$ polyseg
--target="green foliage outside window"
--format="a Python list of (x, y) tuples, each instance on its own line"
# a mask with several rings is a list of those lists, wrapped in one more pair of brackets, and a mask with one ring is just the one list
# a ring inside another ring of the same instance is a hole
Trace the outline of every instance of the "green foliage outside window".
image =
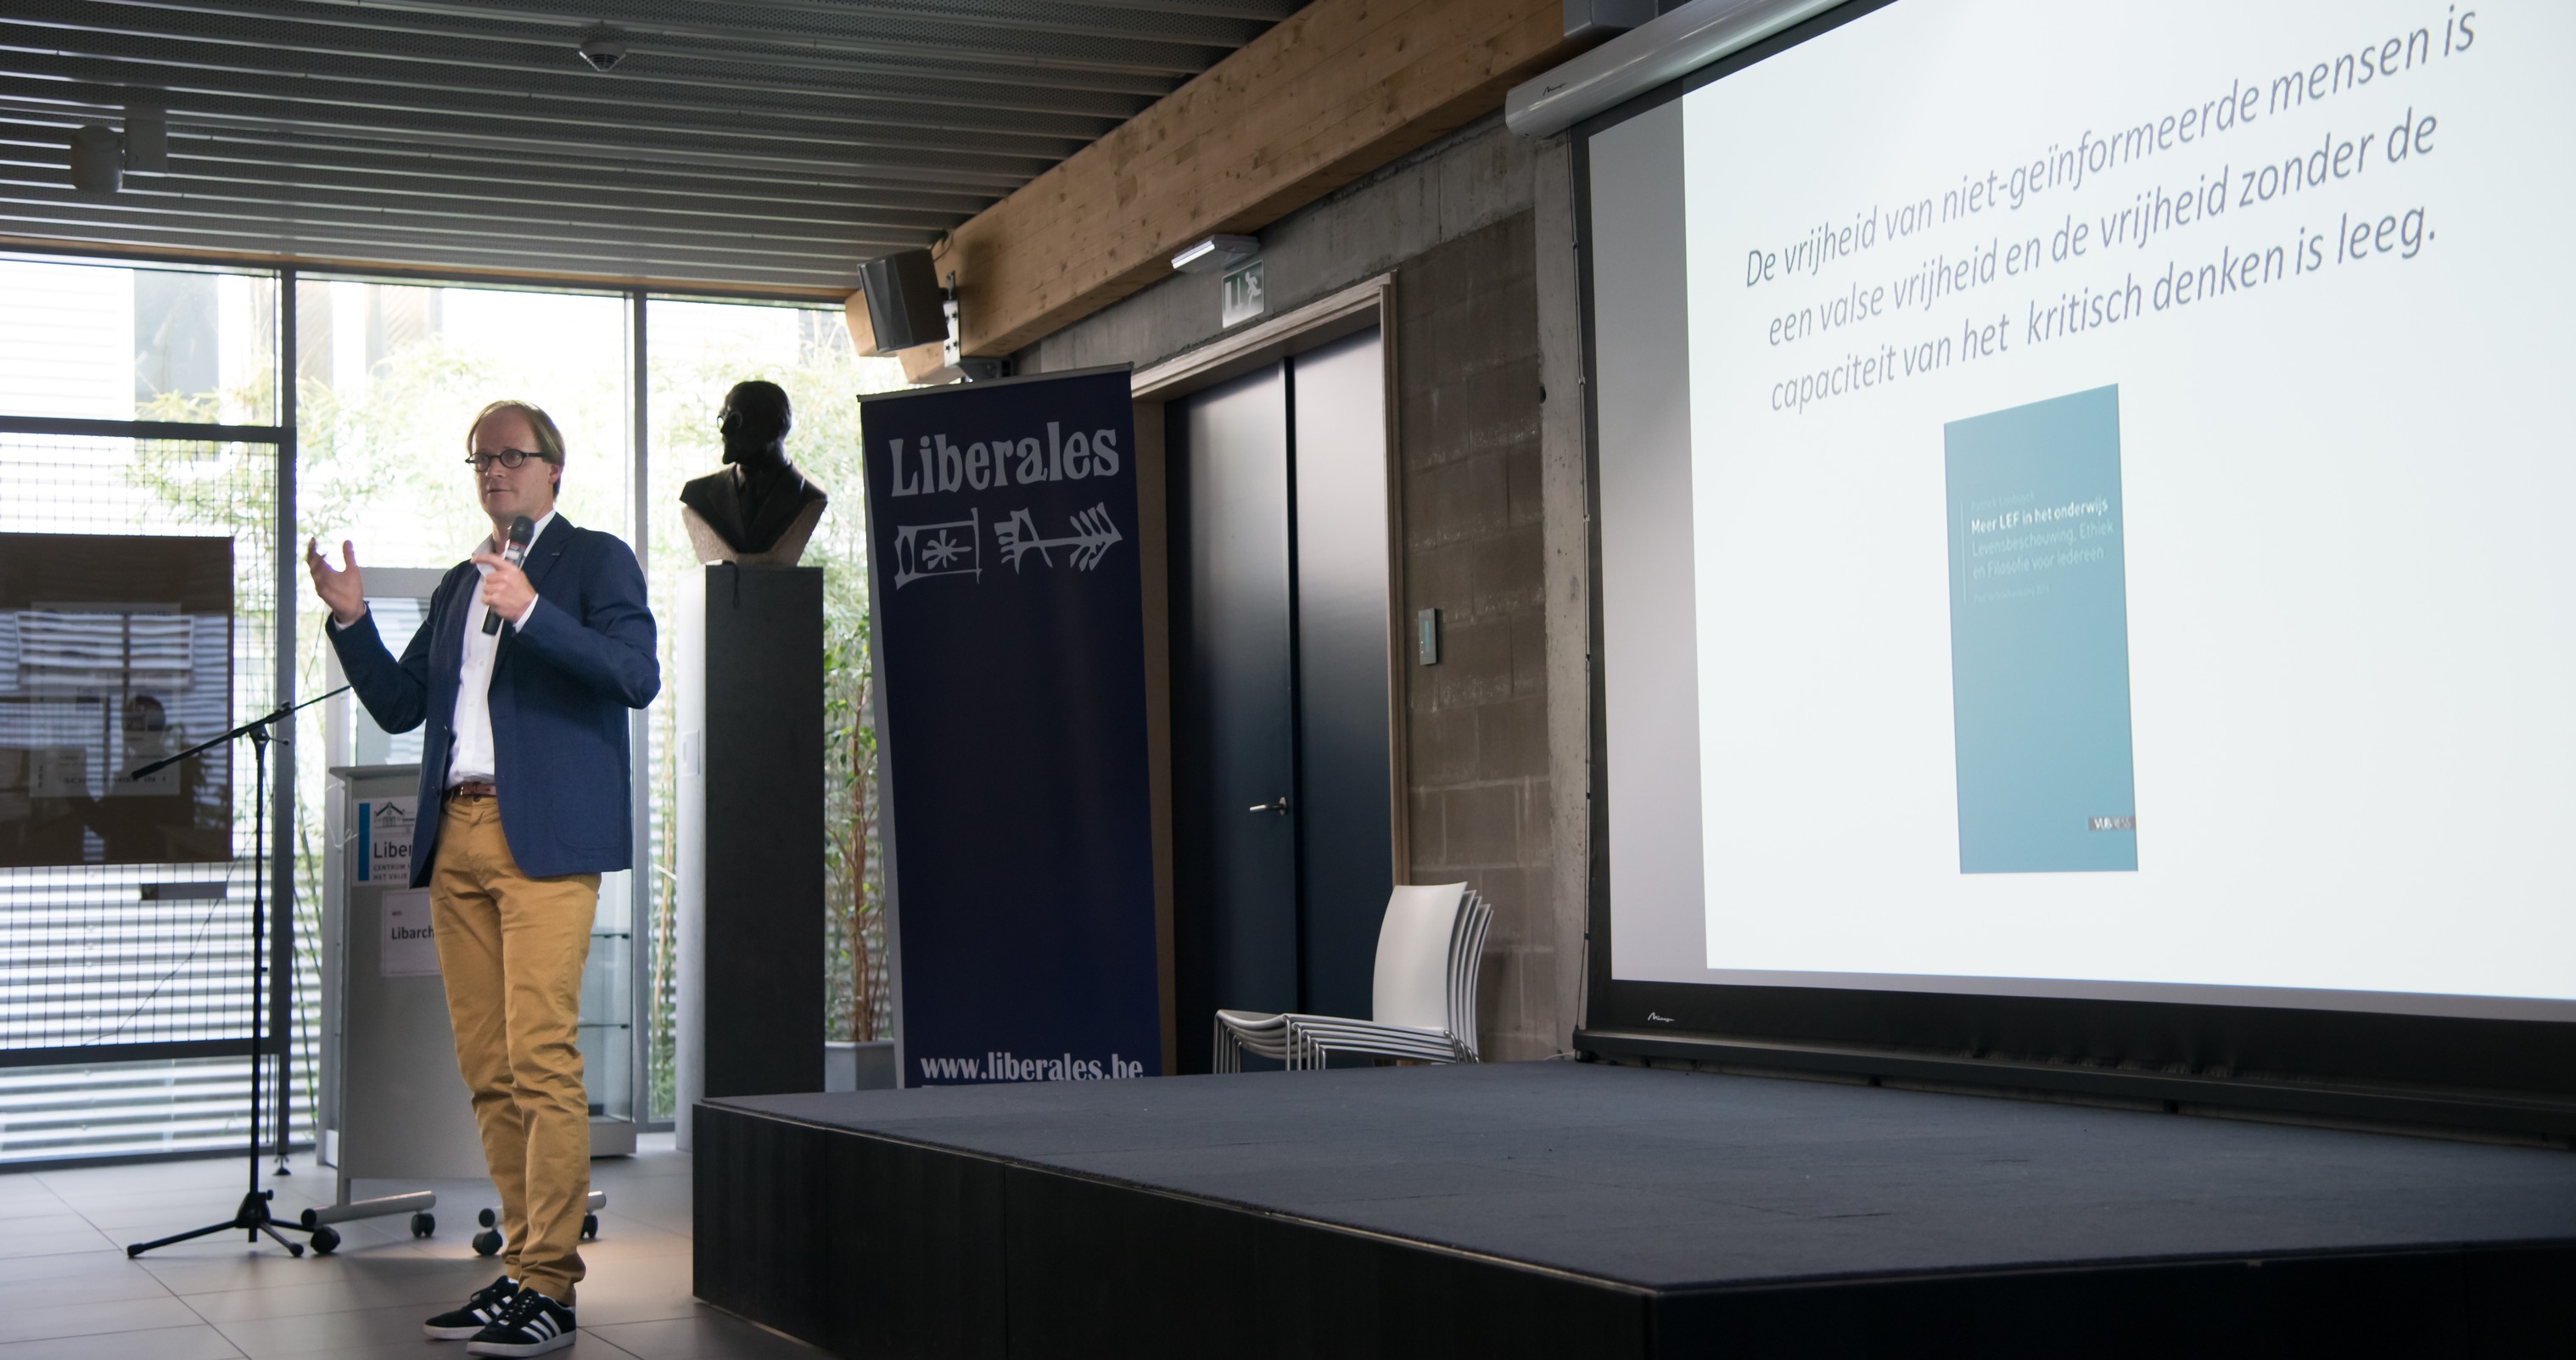
[[(717, 419), (725, 391), (741, 380), (766, 379), (787, 390), (795, 416), (787, 453), (806, 477), (829, 491), (831, 502), (806, 550), (802, 565), (824, 567), (826, 911), (826, 1038), (840, 1041), (888, 1038), (891, 1023), (882, 919), (882, 875), (878, 839), (877, 735), (874, 723), (858, 394), (901, 386), (900, 369), (890, 360), (861, 360), (852, 350), (838, 314), (799, 311), (793, 345), (772, 337), (756, 342), (702, 344), (685, 353), (657, 341), (652, 373), (652, 574), (657, 609), (698, 569), (678, 519), (679, 485), (723, 465)], [(657, 1021), (649, 1078), (656, 1117), (670, 1110), (674, 1094), (669, 1036), (676, 846), (661, 837), (654, 896), (656, 946), (650, 969)], [(654, 775), (659, 806), (675, 807), (670, 712), (657, 713)], [(665, 334), (657, 320), (648, 335)]]
[[(678, 485), (722, 464), (715, 414), (733, 382), (764, 377), (789, 391), (797, 419), (787, 449), (798, 466), (833, 497), (803, 561), (825, 569), (826, 1038), (867, 1041), (888, 1036), (891, 1020), (881, 917), (882, 887), (858, 394), (902, 385), (896, 364), (856, 357), (837, 313), (654, 302), (654, 309), (724, 307), (782, 323), (740, 343), (656, 343), (649, 354), (649, 586), (661, 623), (664, 673), (673, 665), (672, 607), (682, 582), (697, 570), (678, 518)], [(341, 537), (358, 539), (361, 565), (446, 565), (488, 530), (462, 462), (466, 421), (493, 397), (522, 396), (548, 408), (572, 440), (561, 509), (577, 522), (623, 530), (630, 515), (631, 438), (623, 364), (596, 364), (555, 376), (540, 393), (491, 357), (433, 331), (382, 355), (362, 376), (307, 372), (297, 390), (297, 540), (319, 535), (336, 562)], [(647, 988), (646, 1084), (637, 1114), (656, 1121), (672, 1116), (676, 874), (673, 712), (668, 686), (649, 717), (653, 741), (636, 766), (653, 802), (651, 845), (639, 848), (638, 872), (648, 879), (649, 949), (636, 962), (635, 985)], [(241, 545), (239, 600), (266, 604), (273, 579), (273, 497), (240, 495), (239, 456), (215, 445), (172, 442), (138, 445), (135, 481), (187, 522), (233, 533)], [(294, 854), (299, 970), (308, 1017), (319, 963), (324, 775), (320, 741), (298, 744), (298, 818), (283, 852)], [(297, 575), (298, 691), (310, 695), (324, 687), (323, 615)], [(165, 395), (137, 405), (138, 420), (211, 421), (242, 393)], [(310, 1058), (297, 1074), (299, 1105), (312, 1109)], [(241, 627), (266, 629), (266, 616), (243, 614)]]

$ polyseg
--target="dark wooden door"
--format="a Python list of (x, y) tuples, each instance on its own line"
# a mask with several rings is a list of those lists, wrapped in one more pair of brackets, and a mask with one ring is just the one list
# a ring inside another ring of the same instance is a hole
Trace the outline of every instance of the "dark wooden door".
[(1300, 1010), (1329, 1015), (1369, 1017), (1376, 938), (1392, 885), (1389, 703), (1390, 577), (1383, 377), (1378, 332), (1374, 328), (1290, 360), (1297, 642), (1297, 713), (1300, 813), (1299, 880), (1301, 973)]
[(1287, 382), (1284, 365), (1275, 365), (1168, 406), (1167, 451), (1172, 475), (1174, 671), (1175, 995), (1183, 1071), (1206, 1071), (1212, 1013), (1220, 1007), (1284, 1012), (1298, 1007), (1295, 756)]
[(1212, 1013), (1218, 1007), (1367, 1016), (1377, 930), (1392, 879), (1388, 681), (1389, 540), (1382, 370), (1377, 332), (1372, 328), (1167, 406), (1172, 548), (1176, 1003), (1183, 1071), (1207, 1071)]

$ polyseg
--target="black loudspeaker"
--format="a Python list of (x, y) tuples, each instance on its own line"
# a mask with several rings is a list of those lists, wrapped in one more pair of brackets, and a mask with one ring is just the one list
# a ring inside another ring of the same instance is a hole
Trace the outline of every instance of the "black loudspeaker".
[(907, 251), (865, 262), (861, 267), (861, 282), (875, 344), (872, 354), (884, 355), (925, 344), (944, 342), (947, 338), (947, 323), (931, 253), (927, 249)]

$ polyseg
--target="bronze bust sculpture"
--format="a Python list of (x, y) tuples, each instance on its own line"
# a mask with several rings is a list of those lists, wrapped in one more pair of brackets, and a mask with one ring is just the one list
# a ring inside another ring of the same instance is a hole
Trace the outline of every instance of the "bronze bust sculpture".
[(808, 480), (788, 461), (783, 443), (794, 422), (787, 393), (773, 382), (755, 380), (738, 383), (727, 395), (720, 416), (725, 468), (686, 483), (681, 490), (682, 517), (698, 562), (793, 566), (797, 563), (829, 500), (824, 489)]

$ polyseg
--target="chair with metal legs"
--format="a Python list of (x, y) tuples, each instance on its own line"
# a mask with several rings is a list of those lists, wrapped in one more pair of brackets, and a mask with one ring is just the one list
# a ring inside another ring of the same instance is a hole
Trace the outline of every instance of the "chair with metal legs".
[(1240, 1071), (1244, 1052), (1278, 1061), (1291, 1070), (1326, 1067), (1334, 1052), (1445, 1063), (1479, 1061), (1474, 1006), (1484, 940), (1491, 918), (1491, 905), (1464, 883), (1396, 887), (1384, 915), (1374, 968), (1370, 1019), (1221, 1010), (1215, 1014), (1215, 1069), (1221, 1072)]

